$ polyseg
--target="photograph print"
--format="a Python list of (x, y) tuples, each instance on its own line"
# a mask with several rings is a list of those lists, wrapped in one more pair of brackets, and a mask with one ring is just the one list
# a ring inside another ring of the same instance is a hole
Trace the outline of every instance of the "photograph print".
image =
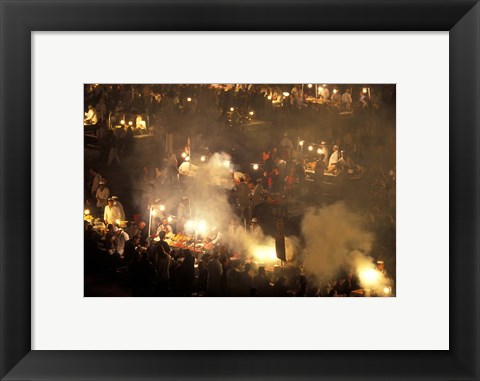
[(396, 297), (396, 85), (363, 83), (215, 84), (95, 84), (84, 84), (84, 205), (83, 209), (84, 249), (84, 297)]

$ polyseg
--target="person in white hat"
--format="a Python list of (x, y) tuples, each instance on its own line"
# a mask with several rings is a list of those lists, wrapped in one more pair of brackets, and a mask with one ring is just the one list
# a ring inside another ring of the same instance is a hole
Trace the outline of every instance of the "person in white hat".
[(261, 227), (260, 227), (258, 223), (258, 220), (255, 216), (251, 221), (251, 226), (250, 224), (249, 230), (250, 234), (258, 238), (260, 238), (263, 236), (263, 232)]
[(339, 147), (336, 145), (334, 145), (333, 148), (333, 152), (331, 156), (330, 157), (328, 165), (328, 169), (331, 170), (335, 169), (335, 168), (338, 163), (340, 158), (339, 151)]
[(108, 187), (106, 187), (104, 180), (103, 180), (99, 182), (99, 187), (96, 192), (97, 206), (97, 207), (102, 209), (107, 206), (107, 201), (109, 197), (110, 193)]
[(105, 206), (104, 215), (104, 220), (106, 225), (111, 224), (113, 225), (117, 224), (118, 220), (122, 221), (121, 216), (121, 212), (119, 208), (119, 207), (114, 204), (114, 199), (112, 198), (108, 198), (108, 205)]
[(112, 196), (112, 198), (114, 201), (114, 205), (118, 207), (120, 211), (121, 216), (120, 218), (123, 222), (125, 219), (125, 214), (124, 209), (122, 204), (119, 200), (117, 196)]
[(329, 152), (328, 148), (326, 146), (326, 142), (324, 141), (322, 141), (320, 145), (319, 155), (323, 154), (324, 156), (324, 160), (325, 164), (328, 164)]

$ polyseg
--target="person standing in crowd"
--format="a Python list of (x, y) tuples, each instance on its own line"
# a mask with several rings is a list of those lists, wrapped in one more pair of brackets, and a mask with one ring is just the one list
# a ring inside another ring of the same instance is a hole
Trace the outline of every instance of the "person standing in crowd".
[(235, 188), (235, 192), (237, 203), (237, 207), (239, 212), (240, 218), (247, 220), (250, 218), (250, 189), (246, 183), (245, 184), (245, 179), (241, 176), (239, 184)]
[(342, 95), (342, 105), (345, 110), (347, 110), (347, 111), (351, 109), (352, 102), (352, 98), (350, 93), (350, 89), (346, 89), (344, 93)]
[(158, 226), (157, 230), (156, 235), (159, 236), (161, 231), (163, 231), (167, 234), (173, 234), (173, 230), (172, 226), (168, 223), (168, 219), (166, 218), (164, 218), (161, 220), (161, 224)]
[(156, 246), (162, 246), (163, 250), (166, 254), (170, 254), (171, 253), (171, 249), (167, 242), (165, 241), (166, 233), (166, 232), (162, 230), (162, 231), (159, 232), (159, 237), (160, 239)]
[(105, 224), (109, 224), (116, 225), (118, 220), (122, 221), (121, 220), (121, 212), (119, 208), (114, 203), (114, 202), (113, 198), (108, 198), (108, 205), (105, 206), (104, 213), (104, 218)]
[(107, 205), (110, 193), (109, 189), (106, 186), (104, 180), (103, 180), (99, 182), (99, 187), (96, 192), (96, 198), (97, 202), (96, 206), (102, 211)]
[(281, 151), (284, 155), (284, 156), (287, 161), (290, 157), (291, 159), (292, 152), (294, 148), (293, 144), (291, 140), (288, 136), (288, 133), (284, 133), (283, 137), (280, 142), (279, 146)]
[(327, 147), (326, 146), (326, 142), (324, 141), (322, 141), (320, 147), (319, 154), (322, 155), (323, 153), (324, 157), (323, 161), (324, 159), (325, 164), (328, 164), (329, 152)]
[(334, 89), (333, 92), (331, 99), (334, 104), (339, 105), (340, 105), (342, 100), (342, 96), (338, 89)]
[(264, 237), (263, 236), (263, 232), (261, 227), (259, 226), (258, 221), (256, 217), (252, 218), (251, 224), (249, 228), (249, 230), (250, 234), (258, 238)]
[(114, 230), (115, 236), (114, 241), (115, 247), (115, 251), (119, 254), (122, 259), (123, 257), (126, 243), (129, 239), (129, 237), (127, 233), (120, 228), (115, 226)]
[(157, 285), (159, 296), (164, 296), (168, 293), (168, 289), (170, 277), (170, 268), (172, 261), (170, 255), (165, 250), (163, 245), (157, 244), (155, 249), (157, 254), (156, 269), (156, 275)]
[(219, 253), (216, 249), (207, 265), (208, 276), (207, 277), (207, 292), (208, 296), (220, 296), (222, 291), (221, 287), (222, 283), (223, 268), (219, 260)]
[(339, 147), (336, 145), (334, 145), (333, 148), (333, 152), (329, 160), (328, 169), (331, 170), (335, 169), (339, 161)]
[(92, 181), (91, 194), (95, 196), (98, 189), (100, 186), (100, 182), (102, 181), (102, 177), (99, 172), (95, 169), (91, 168), (90, 171), (90, 176), (92, 177)]
[(253, 286), (257, 291), (257, 296), (262, 296), (260, 297), (269, 296), (270, 294), (271, 287), (269, 282), (269, 280), (268, 282), (266, 271), (264, 266), (260, 266), (258, 269), (258, 274), (253, 277)]
[(114, 205), (118, 207), (120, 211), (120, 219), (121, 221), (125, 221), (125, 214), (124, 209), (122, 204), (119, 200), (117, 196), (113, 196), (111, 197), (114, 201)]
[(263, 181), (262, 178), (258, 178), (257, 183), (254, 189), (253, 194), (252, 200), (253, 206), (252, 217), (256, 217), (260, 214), (259, 210), (263, 204), (265, 196), (266, 196), (266, 192), (262, 184)]

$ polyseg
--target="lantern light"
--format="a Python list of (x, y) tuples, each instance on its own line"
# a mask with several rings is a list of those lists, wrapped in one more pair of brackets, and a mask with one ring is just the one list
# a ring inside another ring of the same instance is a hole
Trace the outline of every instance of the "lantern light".
[(305, 142), (304, 140), (301, 140), (299, 143), (300, 146), (303, 146)]
[(200, 160), (203, 162), (207, 161), (206, 160), (206, 156), (201, 156)]
[(172, 216), (168, 216), (167, 220), (170, 224), (173, 220)]
[(121, 221), (120, 219), (116, 219), (115, 223), (118, 225), (120, 225)]
[(367, 93), (368, 89), (367, 88), (363, 88), (362, 92), (365, 93)]
[(181, 158), (186, 158), (187, 157), (187, 153), (185, 152), (183, 152), (181, 156), (183, 157)]
[(283, 94), (286, 98), (287, 97), (290, 95), (289, 92), (283, 92)]
[(125, 123), (125, 120), (121, 120), (120, 123), (122, 125), (126, 124)]
[(128, 126), (130, 126), (134, 125), (133, 124), (132, 120), (131, 122), (130, 120), (128, 124), (130, 125)]
[(312, 88), (314, 86), (312, 84), (308, 84), (307, 86), (308, 88)]
[(254, 114), (254, 111), (250, 111), (249, 114), (251, 116), (255, 115)]
[(234, 111), (234, 107), (230, 107), (230, 111), (233, 112)]
[(151, 215), (154, 216), (156, 215), (156, 210), (151, 210)]
[(272, 100), (272, 96), (270, 95), (268, 96), (267, 97), (268, 100)]
[(312, 151), (313, 150), (313, 146), (311, 144), (308, 148), (309, 151)]
[(258, 170), (259, 166), (258, 164), (253, 164), (253, 168), (254, 170)]
[(84, 212), (85, 215), (89, 215), (90, 214), (90, 210), (89, 209), (85, 209)]
[(190, 98), (189, 96), (187, 99), (188, 102), (191, 102), (192, 100), (191, 96)]
[(317, 151), (318, 154), (321, 154), (322, 151), (320, 147)]
[(165, 211), (165, 205), (160, 205), (159, 207), (160, 211)]

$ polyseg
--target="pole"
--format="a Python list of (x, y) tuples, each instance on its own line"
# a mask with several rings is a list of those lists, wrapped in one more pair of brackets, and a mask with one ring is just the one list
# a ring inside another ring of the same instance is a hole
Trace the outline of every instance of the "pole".
[(151, 235), (151, 230), (152, 214), (152, 206), (150, 206), (149, 213), (149, 225), (148, 232), (149, 232), (148, 236), (150, 237)]

